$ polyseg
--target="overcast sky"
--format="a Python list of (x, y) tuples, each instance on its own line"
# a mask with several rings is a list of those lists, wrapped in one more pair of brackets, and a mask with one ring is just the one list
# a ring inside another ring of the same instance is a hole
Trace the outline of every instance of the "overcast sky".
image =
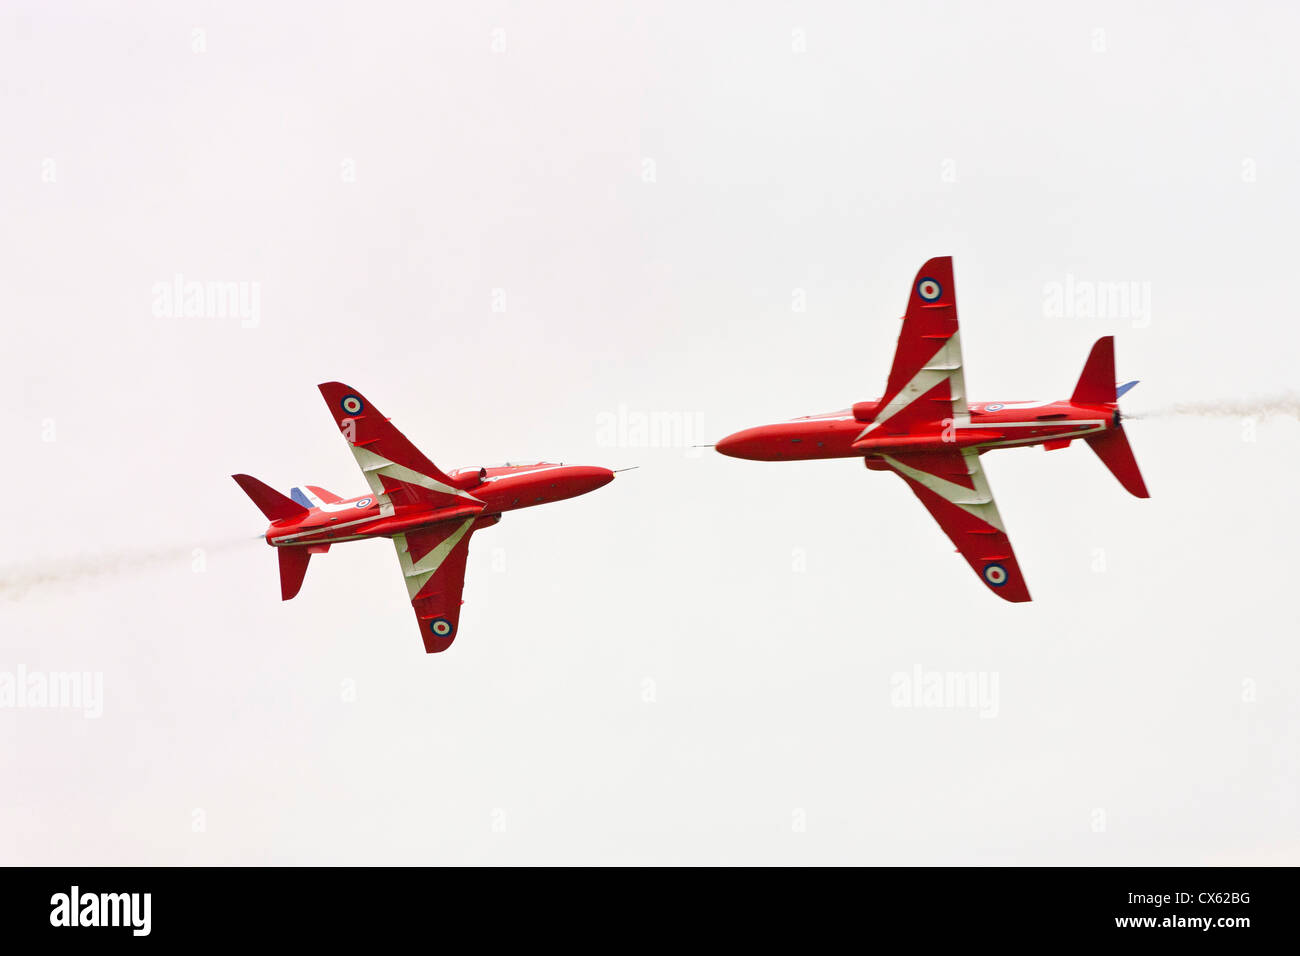
[[(1298, 426), (1294, 413), (1252, 417), (1251, 404), (1295, 389), (1300, 144), (1295, 4), (708, 4), (17, 3), (7, 3), (0, 35), (0, 298), (8, 453), (0, 490), (9, 506), (0, 547), (0, 674), (102, 674), (101, 710), (0, 706), (0, 864), (515, 863), (1300, 864), (1296, 561)], [(760, 464), (687, 448), (738, 429), (879, 396), (916, 268), (935, 255), (953, 255), (969, 393), (979, 401), (1068, 397), (1092, 341), (1113, 333), (1128, 413), (1233, 400), (1229, 414), (1149, 417), (1128, 428), (1152, 498), (1132, 499), (1085, 447), (987, 455), (985, 469), (1035, 601), (1011, 606), (990, 595), (900, 479), (851, 461)], [(350, 497), (366, 487), (314, 386), (337, 378), (362, 390), (441, 468), (540, 458), (636, 469), (589, 496), (512, 515), (473, 538), (459, 638), (447, 654), (424, 655), (391, 543), (360, 541), (314, 559), (300, 596), (282, 605), (263, 518), (228, 476), (245, 471), (280, 489), (311, 482)], [(239, 283), (240, 314), (170, 300), (183, 283)], [(954, 695), (962, 674), (985, 690), (974, 702)], [(933, 707), (909, 689), (946, 682)]]

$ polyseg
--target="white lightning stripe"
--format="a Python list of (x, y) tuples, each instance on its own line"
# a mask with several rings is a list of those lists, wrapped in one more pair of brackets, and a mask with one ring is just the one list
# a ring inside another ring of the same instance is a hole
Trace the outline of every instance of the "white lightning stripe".
[(417, 562), (411, 560), (406, 534), (395, 535), (393, 539), (396, 546), (410, 598), (414, 600), (419, 592), (469, 531), (475, 519), (472, 517), (462, 522), (457, 529)]
[(381, 499), (381, 514), (391, 514), (392, 506), (380, 479), (380, 475), (422, 487), (435, 492), (463, 498), (474, 503), (484, 503), (469, 493), (442, 483), (383, 457), (362, 447), (351, 445), (353, 453), (375, 496)]
[(319, 511), (330, 513), (351, 510), (355, 510), (356, 506), (356, 501), (351, 502), (329, 503), (322, 502), (316, 505)]
[(1094, 435), (1105, 429), (1105, 423), (1096, 423), (1086, 428), (1075, 431), (1047, 436), (1036, 436), (1018, 439), (1007, 439), (981, 443), (980, 448), (1005, 447), (1020, 444), (1040, 444), (1049, 441), (1054, 441)]
[(493, 482), (505, 478), (509, 478), (561, 468), (566, 466), (557, 464), (541, 468), (537, 468), (525, 471), (512, 472), (488, 477), (484, 479), (484, 483)]
[(912, 467), (891, 456), (885, 455), (880, 456), (898, 473), (915, 481), (951, 503), (1005, 534), (1005, 529), (979, 461), (978, 451), (972, 450), (962, 450), (962, 455), (974, 487), (969, 488)]
[(934, 354), (876, 417), (853, 441), (859, 440), (914, 403), (916, 399), (932, 390), (945, 380), (949, 381), (952, 398), (952, 417), (954, 425), (961, 427), (971, 423), (966, 399), (959, 334), (955, 332)]
[(976, 423), (973, 427), (977, 429), (1011, 427), (1047, 427), (1063, 425), (1073, 425), (1097, 427), (1106, 425), (1107, 420), (1101, 419), (1096, 420), (1042, 419), (1041, 420), (1012, 422), (999, 422)]
[(387, 517), (395, 514), (395, 508), (377, 474), (367, 470), (363, 454), (381, 462), (387, 461), (350, 443), (349, 447), (369, 486), (379, 505), (381, 516)]
[(1019, 410), (1038, 408), (1043, 407), (1052, 403), (1046, 402), (1025, 402), (1021, 403), (986, 403), (985, 408), (989, 404), (1000, 404), (1000, 408), (994, 409), (994, 412), (1008, 409)]
[(272, 542), (289, 541), (308, 536), (317, 535), (339, 529), (367, 523), (375, 520), (374, 515), (364, 518), (339, 524), (333, 524), (317, 527), (309, 530), (271, 538)]

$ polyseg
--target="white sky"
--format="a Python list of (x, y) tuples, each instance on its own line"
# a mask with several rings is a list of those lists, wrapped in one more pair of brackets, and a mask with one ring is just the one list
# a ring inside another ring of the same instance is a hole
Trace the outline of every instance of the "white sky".
[[(353, 4), (162, 3), (119, 5), (8, 3), (0, 32), (0, 302), (9, 464), (0, 477), (8, 512), (0, 562), (23, 585), (0, 592), (0, 670), (103, 672), (103, 715), (0, 707), (0, 863), (1300, 863), (1295, 418), (1152, 418), (1128, 429), (1153, 498), (1131, 499), (1085, 448), (991, 454), (984, 464), (1035, 600), (1015, 607), (990, 596), (899, 479), (846, 462), (761, 465), (683, 449), (744, 427), (879, 396), (913, 273), (929, 256), (953, 254), (972, 399), (1067, 397), (1094, 338), (1115, 333), (1120, 379), (1141, 378), (1125, 409), (1276, 395), (1294, 389), (1298, 307), (1290, 293), (1300, 201), (1294, 4), (1028, 4)], [(424, 656), (390, 543), (364, 541), (315, 558), (300, 597), (280, 605), (274, 555), (254, 539), (265, 522), (228, 476), (244, 470), (283, 490), (308, 482), (351, 496), (365, 487), (314, 386), (335, 378), (359, 387), (443, 468), (540, 457), (639, 469), (585, 498), (510, 516), (473, 539), (460, 636), (449, 654)], [(155, 317), (153, 286), (174, 277), (259, 284), (260, 319)], [(897, 708), (890, 678), (917, 668), (997, 675), (996, 717), (968, 708)], [(1045, 290), (1064, 282), (1134, 282), (1151, 295), (1149, 315), (1052, 316)], [(676, 415), (674, 447), (641, 447), (600, 425)]]

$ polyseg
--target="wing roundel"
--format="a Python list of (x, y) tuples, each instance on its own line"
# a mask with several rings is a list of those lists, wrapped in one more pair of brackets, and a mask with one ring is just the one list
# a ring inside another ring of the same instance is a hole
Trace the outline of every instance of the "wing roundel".
[(951, 451), (881, 456), (885, 463), (902, 477), (938, 523), (986, 587), (1008, 602), (1017, 603), (1030, 601), (1031, 597), (976, 452), (955, 450)]
[(470, 538), (474, 532), (498, 522), (498, 515), (468, 517), (419, 528), (393, 537), (411, 602), (427, 653), (439, 653), (449, 648), (458, 634), (464, 583)]

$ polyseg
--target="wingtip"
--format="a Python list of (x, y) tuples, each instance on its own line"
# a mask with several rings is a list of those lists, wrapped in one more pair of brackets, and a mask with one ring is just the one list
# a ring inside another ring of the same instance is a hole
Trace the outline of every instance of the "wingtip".
[(1032, 597), (1022, 579), (1014, 589), (1000, 588), (996, 588), (990, 587), (989, 589), (999, 597), (1009, 603), (1028, 603), (1032, 601)]
[(921, 270), (937, 268), (950, 268), (954, 258), (950, 255), (944, 255), (930, 258), (922, 265)]

